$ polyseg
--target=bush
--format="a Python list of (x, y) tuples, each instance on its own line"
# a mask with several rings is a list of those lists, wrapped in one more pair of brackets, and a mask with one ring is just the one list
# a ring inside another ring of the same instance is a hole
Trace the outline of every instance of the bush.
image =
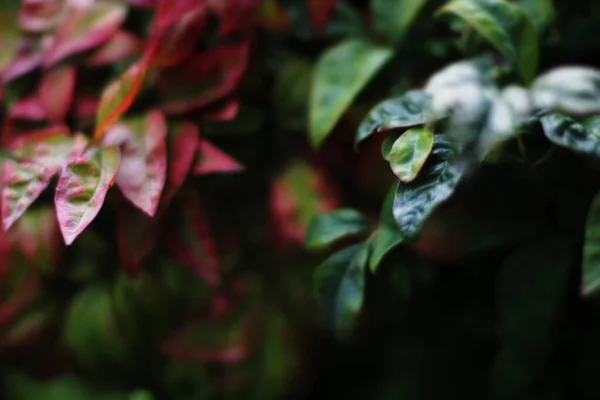
[(599, 217), (600, 72), (595, 54), (600, 12), (594, 1), (571, 3), (548, 0), (373, 0), (366, 2), (343, 0), (27, 0), (2, 4), (2, 191), (0, 346), (3, 370), (2, 391), (9, 399), (162, 399), (315, 397), (436, 399), (441, 398), (597, 398), (593, 375), (600, 358), (596, 355), (598, 270), (596, 221)]

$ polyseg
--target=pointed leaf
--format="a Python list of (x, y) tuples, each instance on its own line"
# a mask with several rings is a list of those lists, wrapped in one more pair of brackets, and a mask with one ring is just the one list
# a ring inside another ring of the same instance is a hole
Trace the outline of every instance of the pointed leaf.
[(323, 54), (317, 64), (311, 93), (309, 109), (310, 136), (312, 144), (316, 147), (321, 144), (332, 130), (345, 111), (362, 89), (391, 57), (393, 53), (389, 50), (364, 41), (356, 40), (348, 40), (330, 49)]
[(232, 120), (236, 118), (239, 112), (240, 108), (240, 102), (236, 99), (228, 101), (221, 106), (210, 111), (205, 112), (203, 116), (204, 120), (213, 122), (218, 121), (228, 121)]
[(47, 115), (46, 109), (39, 96), (36, 94), (31, 96), (22, 98), (12, 105), (9, 111), (9, 114), (12, 119), (17, 119), (37, 121), (46, 119)]
[(93, 48), (102, 44), (107, 41), (116, 33), (126, 17), (126, 6), (123, 2), (117, 1), (97, 1), (86, 7), (72, 7), (68, 17), (62, 24), (52, 46), (44, 57), (44, 66), (48, 67), (53, 65), (66, 58)]
[(73, 100), (76, 80), (76, 71), (74, 67), (66, 65), (53, 68), (46, 73), (42, 80), (40, 88), (40, 99), (46, 111), (46, 116), (49, 121), (55, 123), (61, 123), (65, 120)]
[(587, 130), (583, 125), (568, 117), (557, 114), (551, 114), (541, 118), (544, 133), (551, 142), (559, 146), (581, 153), (591, 155), (596, 157), (600, 157), (600, 136), (596, 135), (594, 130)]
[(43, 38), (36, 38), (22, 37), (18, 45), (17, 52), (10, 62), (6, 65), (2, 71), (2, 82), (5, 84), (18, 78), (28, 74), (41, 66), (44, 55), (50, 44), (49, 40), (43, 40)]
[(407, 183), (411, 182), (416, 178), (427, 159), (433, 148), (434, 136), (433, 132), (426, 128), (412, 128), (401, 135), (394, 143), (391, 149), (390, 158), (390, 164), (393, 172), (402, 182)]
[(185, 194), (179, 207), (174, 207), (168, 218), (169, 223), (165, 237), (165, 244), (172, 254), (195, 273), (199, 277), (209, 284), (214, 285), (218, 284), (220, 278), (219, 274), (220, 264), (218, 257), (216, 245), (210, 227), (209, 220), (199, 195), (196, 191), (190, 189)]
[(125, 197), (131, 201), (134, 205), (151, 217), (155, 215), (166, 180), (167, 156), (166, 142), (167, 134), (167, 128), (164, 115), (158, 109), (150, 112), (144, 117), (139, 117), (125, 120), (105, 135), (104, 140), (105, 145), (120, 145), (120, 136), (124, 134), (127, 138), (121, 148), (121, 160), (116, 182)]
[(386, 197), (381, 209), (379, 225), (377, 229), (369, 240), (370, 246), (369, 267), (374, 274), (383, 260), (391, 251), (403, 242), (403, 236), (400, 232), (393, 216), (393, 208), (396, 191), (396, 187), (392, 187)]
[(401, 41), (421, 10), (427, 2), (427, 0), (404, 0), (400, 1), (394, 0), (371, 0), (371, 7), (376, 29), (387, 37), (393, 45)]
[(583, 261), (582, 284), (581, 290), (583, 295), (588, 296), (596, 295), (600, 288), (600, 194), (596, 194), (588, 212), (586, 227), (586, 233), (585, 242), (583, 250)]
[(330, 326), (335, 333), (344, 339), (352, 331), (364, 300), (365, 270), (367, 262), (368, 248), (365, 244), (357, 244), (342, 250), (331, 256), (318, 266), (314, 273), (315, 294), (323, 309), (326, 324)]
[(339, 240), (348, 237), (353, 237), (369, 233), (372, 228), (370, 221), (361, 213), (353, 209), (340, 209), (330, 213), (320, 214), (313, 220), (308, 230), (306, 237), (306, 247), (310, 249), (317, 249), (329, 246)]
[(205, 107), (231, 94), (238, 86), (247, 67), (250, 51), (250, 45), (248, 41), (241, 44), (211, 49), (203, 53), (191, 57), (178, 67), (166, 70), (160, 77), (158, 85), (166, 93), (162, 108), (168, 113), (179, 114)]
[(117, 146), (89, 150), (64, 168), (59, 178), (55, 198), (56, 213), (66, 245), (70, 245), (77, 237), (93, 220), (101, 209), (108, 190), (114, 182), (118, 173), (120, 158), (120, 152)]
[(452, 161), (453, 152), (450, 142), (440, 135), (436, 135), (433, 150), (420, 175), (417, 179), (409, 183), (399, 183), (393, 209), (393, 213), (401, 232), (405, 237), (413, 239), (417, 237), (427, 219), (437, 207), (449, 198), (457, 185), (462, 174), (462, 169)]
[(2, 221), (4, 230), (8, 230), (14, 223), (37, 198), (48, 185), (52, 177), (60, 171), (68, 162), (72, 152), (82, 145), (77, 145), (78, 140), (69, 136), (67, 127), (57, 126), (48, 129), (23, 136), (16, 140), (12, 146), (13, 152), (23, 159), (19, 161), (8, 160), (3, 171), (2, 210)]
[(242, 171), (244, 168), (240, 163), (203, 138), (199, 143), (196, 162), (194, 166), (194, 175), (204, 175), (216, 173), (230, 173)]
[(362, 122), (359, 127), (356, 139), (357, 143), (378, 132), (384, 132), (398, 128), (408, 128), (413, 126), (422, 125), (428, 121), (428, 97), (424, 92), (415, 90), (410, 91), (399, 97), (386, 100), (380, 103), (373, 108)]
[(105, 88), (101, 96), (96, 117), (96, 129), (94, 133), (94, 138), (99, 138), (130, 108), (141, 89), (148, 70), (148, 60), (144, 59), (134, 64), (120, 77)]
[(176, 124), (169, 129), (168, 143), (169, 151), (166, 182), (159, 208), (159, 214), (166, 210), (173, 198), (182, 186), (189, 174), (191, 170), (199, 148), (199, 130), (197, 126), (190, 122), (185, 121)]

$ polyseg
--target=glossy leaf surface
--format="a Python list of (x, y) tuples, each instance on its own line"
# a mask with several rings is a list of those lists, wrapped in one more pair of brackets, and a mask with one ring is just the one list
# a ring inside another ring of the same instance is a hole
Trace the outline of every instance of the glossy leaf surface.
[(315, 249), (322, 248), (330, 245), (341, 239), (348, 237), (356, 237), (367, 233), (373, 228), (370, 222), (364, 215), (353, 209), (340, 209), (333, 212), (319, 215), (312, 222), (308, 230), (305, 241), (308, 248)]
[(412, 128), (401, 135), (394, 143), (391, 149), (390, 156), (390, 164), (393, 172), (403, 183), (408, 183), (414, 180), (425, 163), (433, 147), (434, 139), (434, 135), (432, 131), (426, 128)]

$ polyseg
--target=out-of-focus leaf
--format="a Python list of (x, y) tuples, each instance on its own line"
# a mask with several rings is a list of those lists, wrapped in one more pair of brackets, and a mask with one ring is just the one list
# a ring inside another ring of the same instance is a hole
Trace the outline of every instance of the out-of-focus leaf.
[(47, 115), (47, 111), (39, 95), (37, 94), (19, 99), (10, 109), (9, 112), (10, 117), (16, 120), (23, 120), (38, 121), (46, 119)]
[(93, 67), (112, 64), (132, 59), (141, 54), (143, 44), (141, 40), (133, 34), (124, 31), (120, 31), (115, 34), (103, 45), (96, 50), (86, 61), (86, 66)]
[(318, 215), (312, 222), (308, 230), (306, 237), (306, 247), (312, 249), (319, 249), (330, 245), (343, 238), (359, 236), (367, 233), (372, 229), (372, 225), (368, 218), (361, 213), (353, 209), (341, 209), (328, 213)]
[(64, 19), (67, 13), (68, 9), (63, 1), (51, 0), (23, 0), (19, 11), (18, 20), (20, 28), (25, 32), (29, 34), (41, 34), (54, 31)]
[(331, 256), (318, 266), (314, 273), (314, 280), (315, 294), (323, 309), (326, 324), (338, 335), (343, 338), (348, 336), (354, 327), (364, 299), (365, 269), (367, 264), (368, 248), (367, 244), (357, 244), (342, 250)]
[(168, 338), (163, 347), (164, 351), (170, 356), (183, 361), (201, 361), (211, 363), (236, 364), (248, 357), (252, 346), (252, 315), (240, 315), (234, 312), (222, 317), (194, 322), (176, 332)]
[(42, 80), (40, 88), (40, 99), (46, 111), (45, 115), (50, 122), (55, 123), (63, 123), (69, 111), (73, 100), (76, 80), (76, 71), (74, 67), (67, 65), (62, 65), (51, 69), (47, 72)]
[(313, 24), (316, 31), (321, 34), (325, 33), (330, 22), (334, 14), (336, 6), (337, 0), (307, 0), (307, 4), (310, 15), (311, 15)]
[(196, 125), (188, 121), (182, 121), (169, 127), (168, 138), (168, 160), (166, 181), (159, 207), (159, 214), (161, 214), (168, 206), (187, 178), (191, 170), (199, 148), (199, 130)]
[(140, 210), (127, 205), (123, 205), (118, 208), (116, 233), (120, 259), (125, 269), (130, 276), (135, 277), (139, 275), (143, 268), (145, 263), (155, 248), (158, 242), (160, 231), (160, 222), (153, 219)]
[(309, 122), (311, 143), (316, 147), (321, 145), (348, 107), (363, 88), (392, 56), (391, 50), (360, 40), (347, 40), (328, 50), (322, 55), (317, 64), (315, 72), (309, 106)]
[(208, 4), (212, 11), (218, 14), (220, 18), (220, 34), (225, 35), (246, 30), (252, 22), (254, 16), (258, 10), (261, 4), (261, 0), (209, 0)]
[(23, 216), (15, 227), (13, 234), (13, 239), (17, 247), (28, 261), (35, 265), (38, 269), (44, 273), (51, 274), (56, 271), (60, 261), (64, 252), (64, 246), (54, 211), (51, 206), (45, 206), (40, 208), (35, 208), (31, 210)]
[(4, 68), (2, 71), (2, 80), (5, 84), (18, 78), (28, 74), (41, 66), (44, 55), (48, 48), (51, 42), (43, 38), (35, 37), (37, 38), (24, 37), (21, 38), (17, 48), (17, 52), (8, 64)]
[(8, 13), (0, 13), (0, 46), (3, 50), (0, 54), (0, 72), (4, 69), (15, 55), (19, 47), (20, 37), (19, 27), (13, 16)]
[(359, 127), (356, 139), (357, 143), (378, 132), (383, 132), (398, 128), (405, 128), (425, 124), (428, 118), (427, 111), (427, 96), (424, 92), (415, 90), (407, 92), (402, 96), (386, 100), (380, 103), (373, 108), (362, 122)]
[(427, 219), (436, 208), (451, 196), (462, 174), (462, 169), (453, 162), (453, 150), (449, 141), (440, 135), (436, 135), (432, 152), (421, 173), (417, 179), (409, 183), (399, 183), (393, 209), (393, 213), (401, 232), (405, 237), (413, 239), (417, 237)]
[(96, 149), (91, 149), (77, 158), (63, 169), (57, 185), (55, 199), (56, 213), (66, 245), (70, 245), (77, 237), (93, 220), (101, 209), (108, 190), (115, 182), (119, 168), (120, 158), (119, 147), (113, 146)]
[(371, 8), (377, 30), (383, 34), (394, 44), (398, 43), (405, 35), (421, 10), (427, 2), (427, 0), (405, 0), (401, 1), (391, 0), (371, 0)]
[(391, 149), (390, 158), (390, 164), (393, 172), (403, 183), (410, 183), (416, 178), (427, 159), (433, 148), (434, 139), (434, 135), (432, 131), (426, 128), (412, 128), (401, 135), (394, 143)]
[(148, 69), (148, 60), (144, 59), (134, 64), (120, 77), (107, 86), (102, 93), (96, 117), (96, 129), (94, 135), (95, 138), (99, 138), (130, 108), (141, 89)]
[(22, 159), (18, 161), (8, 160), (5, 165), (3, 172), (2, 205), (2, 218), (4, 230), (8, 230), (14, 223), (37, 198), (48, 185), (52, 177), (59, 172), (68, 161), (73, 151), (77, 152), (81, 144), (76, 144), (83, 139), (75, 139), (69, 136), (68, 128), (64, 126), (56, 126), (51, 128), (25, 135), (14, 141), (11, 147), (15, 155)]
[(600, 288), (600, 227), (599, 223), (600, 219), (600, 194), (596, 194), (588, 212), (586, 227), (586, 236), (583, 251), (583, 261), (582, 284), (581, 292), (587, 296), (595, 295)]
[(551, 339), (551, 329), (556, 320), (562, 302), (566, 295), (568, 279), (572, 258), (568, 248), (562, 241), (556, 238), (547, 238), (523, 246), (510, 255), (505, 261), (496, 281), (496, 299), (500, 314), (504, 345), (493, 364), (490, 387), (492, 398), (519, 398), (528, 393), (537, 376), (545, 366), (553, 346)]
[[(125, 197), (131, 201), (134, 205), (151, 217), (155, 215), (166, 180), (167, 158), (166, 140), (167, 136), (167, 127), (164, 115), (158, 110), (152, 110), (142, 117), (126, 119), (108, 131), (104, 138), (104, 145), (121, 145), (121, 160), (116, 182)], [(125, 143), (119, 143), (122, 136), (126, 137)]]
[(399, 230), (393, 215), (393, 208), (396, 191), (395, 185), (389, 191), (382, 206), (380, 214), (379, 226), (369, 240), (370, 251), (369, 258), (369, 267), (374, 274), (383, 260), (391, 251), (402, 243), (403, 237)]
[(574, 66), (572, 67), (561, 67), (553, 69), (539, 76), (532, 85), (531, 90), (534, 106), (540, 110), (549, 111), (558, 111), (577, 116), (588, 116), (592, 114), (600, 113), (600, 70), (594, 68)]
[(98, 46), (109, 40), (117, 31), (125, 19), (127, 10), (125, 3), (119, 0), (117, 1), (98, 1), (89, 3), (87, 7), (71, 7), (68, 17), (61, 25), (61, 27), (51, 47), (44, 57), (44, 66), (49, 67), (66, 58)]
[(165, 244), (171, 253), (191, 270), (200, 278), (210, 285), (217, 285), (220, 279), (220, 261), (218, 257), (217, 248), (210, 227), (210, 222), (203, 204), (197, 191), (190, 188), (185, 193), (177, 207), (173, 207), (167, 217), (168, 222), (164, 238)]
[(122, 368), (130, 364), (132, 360), (132, 353), (121, 333), (114, 307), (112, 293), (109, 287), (101, 284), (95, 284), (87, 287), (75, 295), (68, 309), (63, 334), (66, 345), (79, 361), (83, 365), (96, 373), (106, 371), (118, 367)]
[(195, 175), (205, 175), (217, 173), (229, 173), (242, 171), (244, 168), (240, 163), (216, 147), (205, 139), (201, 139), (199, 143), (197, 156), (193, 171)]
[(537, 28), (540, 32), (544, 30), (552, 23), (553, 23), (556, 17), (556, 9), (552, 0), (518, 0), (518, 2), (528, 14), (531, 19), (535, 24)]
[(237, 116), (239, 112), (240, 108), (240, 103), (238, 99), (233, 99), (226, 102), (222, 105), (217, 108), (209, 110), (203, 114), (203, 120), (213, 122), (234, 120)]
[(541, 118), (544, 133), (549, 140), (556, 145), (570, 149), (580, 153), (591, 155), (596, 157), (600, 157), (600, 137), (589, 131), (581, 124), (571, 118), (558, 114), (551, 114)]
[(250, 50), (250, 45), (247, 41), (240, 44), (215, 48), (189, 58), (182, 64), (176, 68), (165, 70), (158, 80), (158, 87), (164, 90), (165, 97), (161, 107), (166, 113), (179, 114), (205, 107), (231, 94), (239, 85), (247, 66)]
[(448, 13), (456, 15), (468, 24), (515, 64), (517, 69), (525, 81), (529, 83), (533, 78), (537, 70), (539, 58), (539, 38), (538, 31), (526, 11), (518, 4), (512, 3), (506, 0), (455, 0), (445, 4), (438, 13)]

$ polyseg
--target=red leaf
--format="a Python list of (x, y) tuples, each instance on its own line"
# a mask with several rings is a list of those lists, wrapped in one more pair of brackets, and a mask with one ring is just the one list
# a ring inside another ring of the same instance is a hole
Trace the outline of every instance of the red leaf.
[(47, 206), (42, 208), (38, 208), (31, 210), (23, 216), (15, 227), (13, 236), (16, 246), (28, 261), (41, 271), (46, 272), (55, 272), (64, 250), (64, 245), (61, 240), (60, 231), (53, 207)]
[(52, 69), (46, 73), (41, 83), (40, 90), (40, 99), (44, 106), (46, 111), (46, 115), (49, 121), (53, 123), (59, 123), (65, 120), (72, 103), (75, 89), (76, 75), (76, 71), (74, 67), (66, 65), (62, 65)]
[(156, 246), (159, 236), (159, 223), (138, 210), (128, 205), (124, 205), (118, 208), (117, 221), (117, 242), (121, 261), (128, 274), (133, 277), (138, 275), (141, 271), (146, 261)]
[(70, 56), (89, 50), (102, 44), (111, 38), (117, 31), (125, 19), (126, 15), (126, 5), (120, 2), (106, 1), (94, 1), (90, 7), (72, 7), (67, 18), (63, 23), (58, 33), (52, 46), (44, 57), (44, 66), (49, 67)]
[(160, 76), (158, 85), (164, 90), (166, 97), (163, 107), (166, 113), (180, 114), (209, 105), (232, 93), (239, 85), (247, 66), (250, 47), (248, 42), (237, 45), (213, 49), (192, 57), (176, 69), (167, 70)]
[(48, 185), (52, 177), (59, 172), (68, 161), (72, 153), (78, 146), (78, 140), (68, 135), (68, 128), (59, 126), (50, 129), (23, 136), (14, 141), (12, 148), (14, 153), (23, 159), (17, 162), (9, 159), (6, 163), (3, 174), (2, 203), (2, 221), (4, 230), (8, 230), (13, 224), (37, 198)]
[(191, 169), (194, 162), (199, 144), (199, 131), (197, 126), (190, 122), (182, 122), (173, 126), (170, 130), (168, 139), (169, 147), (169, 151), (166, 183), (160, 204), (157, 214), (161, 214), (165, 211), (175, 195), (179, 190), (185, 181)]
[[(158, 41), (158, 51), (157, 62), (163, 66), (172, 66), (178, 64), (187, 58), (193, 53), (198, 42), (205, 29), (207, 17), (206, 8), (204, 3), (198, 2), (191, 7), (182, 11), (173, 24), (156, 33), (152, 40)], [(161, 20), (157, 20), (157, 25), (160, 21)]]
[(104, 145), (122, 145), (121, 162), (116, 182), (123, 194), (134, 205), (151, 217), (155, 215), (166, 180), (167, 158), (166, 142), (167, 134), (167, 128), (165, 118), (162, 112), (155, 110), (150, 112), (144, 117), (126, 120), (116, 126), (104, 136)]
[(324, 34), (327, 28), (329, 23), (333, 17), (335, 10), (337, 0), (308, 0), (308, 8), (312, 18), (314, 27), (319, 34)]
[(201, 1), (197, 0), (158, 0), (158, 6), (153, 23), (151, 36), (153, 40), (164, 38), (165, 33), (172, 27), (178, 24), (183, 15), (197, 7)]
[(40, 67), (46, 50), (48, 49), (51, 43), (51, 37), (47, 36), (41, 36), (43, 37), (30, 38), (26, 37), (22, 38), (18, 46), (18, 49), (15, 55), (8, 65), (6, 65), (2, 72), (2, 79), (3, 83), (8, 83), (8, 82), (25, 75)]
[(195, 190), (188, 190), (182, 199), (183, 203), (173, 209), (167, 220), (169, 224), (165, 237), (165, 244), (172, 254), (195, 273), (199, 277), (209, 284), (217, 285), (220, 279), (219, 275), (220, 263), (217, 256), (217, 250), (209, 225), (209, 221), (199, 195)]
[(209, 0), (208, 5), (214, 12), (218, 14), (221, 20), (220, 30), (220, 34), (224, 35), (245, 30), (254, 22), (254, 17), (260, 6), (262, 0)]
[(129, 109), (141, 89), (148, 70), (148, 60), (144, 59), (134, 64), (120, 77), (105, 88), (101, 96), (96, 119), (96, 129), (94, 135), (95, 138), (100, 138), (119, 118), (124, 113)]
[(113, 184), (118, 172), (120, 159), (120, 152), (117, 146), (89, 150), (63, 169), (58, 182), (55, 198), (56, 211), (61, 230), (66, 244), (70, 246), (76, 238), (93, 220), (101, 209), (108, 190)]
[(199, 144), (198, 149), (198, 154), (194, 168), (194, 175), (204, 175), (216, 173), (229, 173), (242, 171), (244, 168), (240, 163), (222, 151), (206, 140), (202, 139)]
[(115, 34), (111, 39), (95, 51), (87, 60), (86, 65), (89, 67), (95, 67), (119, 62), (133, 58), (141, 54), (143, 46), (142, 41), (136, 36), (126, 32), (120, 31)]
[(31, 33), (40, 33), (50, 31), (56, 28), (64, 17), (67, 8), (64, 1), (60, 0), (23, 0), (19, 14), (19, 24), (22, 30)]
[(209, 112), (205, 112), (202, 117), (207, 121), (228, 121), (232, 120), (236, 118), (239, 112), (240, 107), (240, 103), (238, 99), (233, 99), (228, 101), (222, 105), (218, 108)]
[(128, 0), (128, 3), (133, 6), (141, 7), (146, 8), (152, 8), (156, 7), (157, 0)]
[(39, 96), (37, 95), (33, 95), (31, 96), (22, 98), (13, 105), (10, 110), (9, 114), (11, 118), (16, 119), (38, 121), (46, 119), (46, 110)]

